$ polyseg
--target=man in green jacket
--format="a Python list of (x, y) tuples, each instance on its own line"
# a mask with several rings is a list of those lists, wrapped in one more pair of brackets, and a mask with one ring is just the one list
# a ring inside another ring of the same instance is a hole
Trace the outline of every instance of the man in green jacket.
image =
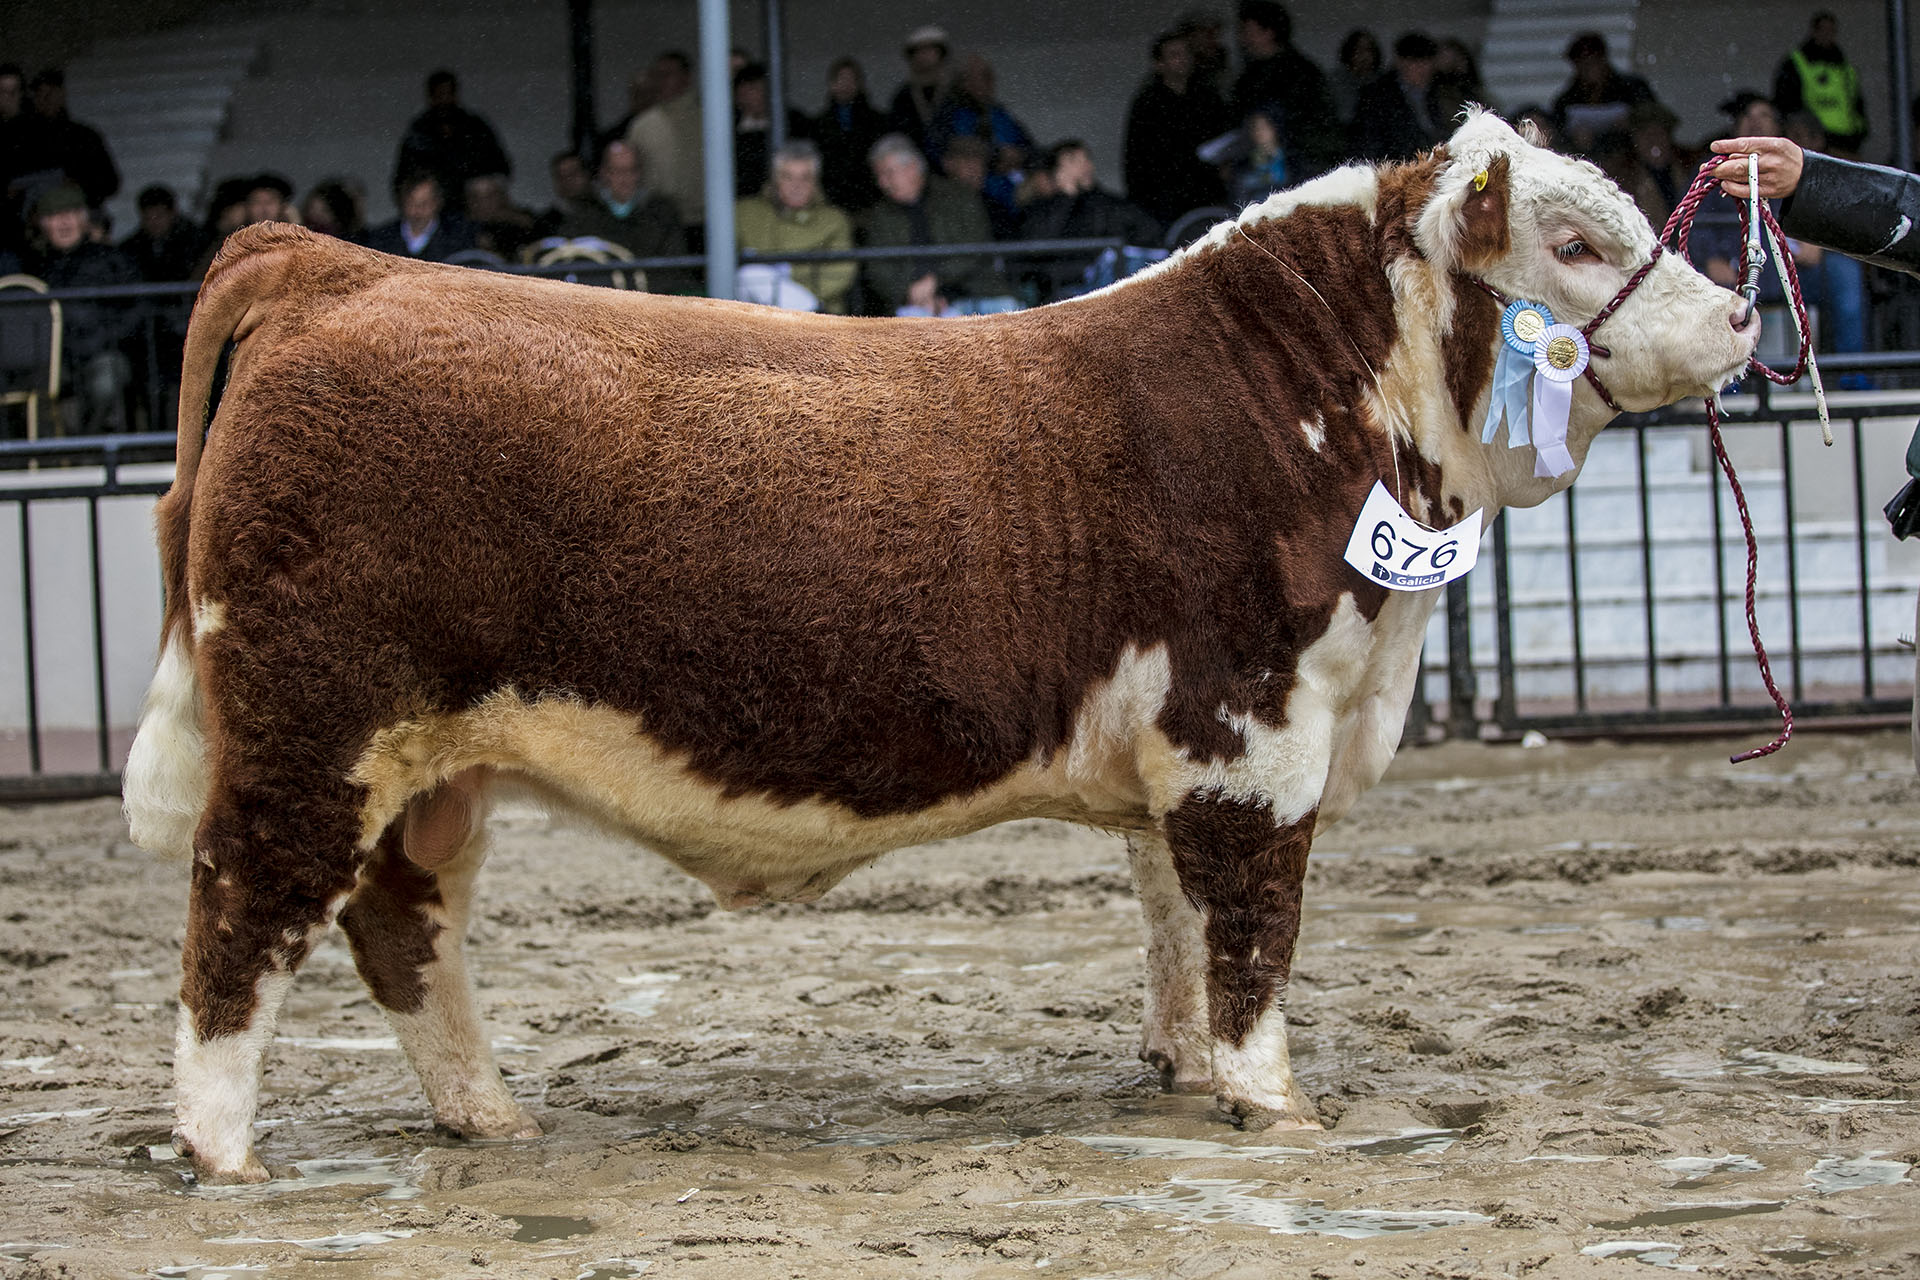
[[(735, 219), (739, 248), (764, 254), (852, 249), (852, 225), (845, 212), (825, 202), (820, 189), (821, 153), (812, 141), (794, 139), (777, 150), (773, 156), (770, 181), (761, 195), (737, 201)], [(858, 267), (852, 260), (791, 263), (790, 279), (817, 298), (821, 311), (844, 315)]]
[[(926, 158), (905, 134), (890, 134), (875, 143), (869, 159), (884, 197), (864, 214), (861, 227), (864, 243), (874, 247), (979, 244), (993, 240), (987, 213), (979, 197), (958, 183), (928, 173)], [(972, 314), (1017, 308), (1011, 287), (992, 257), (929, 254), (869, 261), (866, 266), (867, 285), (881, 314), (923, 315)]]

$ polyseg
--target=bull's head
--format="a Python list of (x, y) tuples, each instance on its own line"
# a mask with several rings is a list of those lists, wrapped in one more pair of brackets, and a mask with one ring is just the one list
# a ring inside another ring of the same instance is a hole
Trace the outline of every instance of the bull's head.
[[(1436, 265), (1475, 277), (1507, 296), (1545, 303), (1556, 320), (1581, 329), (1609, 304), (1654, 255), (1656, 235), (1632, 200), (1593, 165), (1540, 147), (1491, 114), (1474, 113), (1444, 147), (1445, 165), (1415, 227), (1415, 242)], [(1623, 410), (1645, 411), (1688, 397), (1710, 395), (1745, 369), (1760, 334), (1757, 313), (1742, 324), (1743, 301), (1694, 269), (1677, 253), (1665, 253), (1594, 334), (1593, 370)], [(1538, 501), (1573, 478), (1534, 479), (1531, 450), (1509, 450), (1501, 437), (1490, 459), (1507, 500), (1521, 506)], [(1614, 412), (1584, 378), (1574, 383), (1567, 445), (1577, 461)]]

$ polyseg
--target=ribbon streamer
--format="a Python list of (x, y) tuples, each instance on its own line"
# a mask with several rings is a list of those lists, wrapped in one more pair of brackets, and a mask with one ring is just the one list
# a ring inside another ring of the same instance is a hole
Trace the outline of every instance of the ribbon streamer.
[(1551, 324), (1539, 336), (1533, 346), (1533, 361), (1536, 373), (1533, 389), (1534, 441), (1536, 449), (1535, 477), (1551, 479), (1571, 472), (1576, 465), (1567, 446), (1573, 385), (1590, 362), (1589, 344), (1579, 330), (1570, 325)]

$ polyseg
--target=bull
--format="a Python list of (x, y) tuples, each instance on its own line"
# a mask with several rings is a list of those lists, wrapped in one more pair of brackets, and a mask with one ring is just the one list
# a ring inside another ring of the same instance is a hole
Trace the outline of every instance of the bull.
[[(186, 340), (176, 481), (156, 512), (167, 594), (160, 659), (125, 775), (125, 810), (137, 844), (192, 860), (176, 1052), (176, 1144), (210, 1181), (266, 1178), (251, 1142), (263, 1057), (295, 970), (336, 921), (444, 1127), (471, 1137), (534, 1136), (540, 1127), (503, 1085), (476, 1011), (463, 953), (489, 797), (510, 785), (623, 832), (709, 885), (723, 906), (812, 899), (885, 851), (1018, 818), (1055, 817), (1125, 833), (1150, 941), (1142, 1053), (1174, 1088), (1209, 1090), (1245, 1126), (1314, 1127), (1314, 1112), (1289, 1069), (1284, 1004), (1311, 841), (1381, 775), (1396, 750), (1436, 590), (1392, 591), (1342, 562), (1356, 516), (1376, 481), (1428, 526), (1541, 502), (1575, 475), (1537, 475), (1535, 448), (1482, 440), (1504, 293), (1583, 321), (1617, 305), (1594, 351), (1612, 397), (1576, 385), (1565, 444), (1575, 465), (1611, 416), (1713, 391), (1745, 366), (1759, 334), (1735, 296), (1667, 256), (1630, 200), (1590, 165), (1554, 154), (1482, 113), (1414, 164), (1345, 168), (1249, 208), (1155, 269), (1096, 294), (1023, 313), (956, 322), (802, 316), (723, 301), (651, 297), (411, 263), (274, 224), (236, 232), (206, 278)], [(231, 342), (230, 381), (202, 441), (215, 365)]]

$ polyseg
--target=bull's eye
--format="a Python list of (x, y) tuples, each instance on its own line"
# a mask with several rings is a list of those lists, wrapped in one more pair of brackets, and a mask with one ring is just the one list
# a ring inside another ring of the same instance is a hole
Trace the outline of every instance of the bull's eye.
[(1584, 259), (1598, 259), (1598, 255), (1583, 240), (1575, 239), (1557, 248), (1554, 253), (1562, 262), (1572, 262)]

